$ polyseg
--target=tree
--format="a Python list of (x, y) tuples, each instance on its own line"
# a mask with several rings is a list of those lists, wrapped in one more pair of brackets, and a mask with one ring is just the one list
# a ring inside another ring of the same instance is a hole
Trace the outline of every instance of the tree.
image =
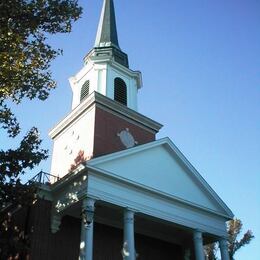
[(243, 225), (241, 220), (237, 219), (234, 219), (228, 222), (228, 237), (229, 235), (228, 243), (228, 247), (230, 258), (232, 260), (234, 259), (234, 256), (237, 251), (244, 246), (250, 243), (253, 238), (254, 238), (253, 234), (251, 230), (247, 230), (246, 232), (240, 240), (238, 240), (238, 236), (239, 236), (242, 230)]
[[(52, 77), (50, 70), (51, 61), (63, 52), (59, 49), (55, 51), (47, 42), (48, 37), (57, 33), (69, 33), (71, 30), (72, 23), (78, 19), (82, 11), (77, 0), (0, 0), (0, 122), (1, 128), (6, 130), (8, 138), (18, 138), (21, 129), (18, 121), (10, 107), (12, 103), (19, 104), (25, 99), (34, 99), (45, 100), (48, 96), (50, 92), (56, 85)], [(21, 184), (21, 177), (27, 170), (32, 168), (39, 164), (41, 160), (46, 159), (48, 151), (40, 148), (41, 142), (37, 128), (33, 127), (22, 139), (19, 146), (15, 149), (4, 150), (0, 148), (0, 218), (1, 216), (1, 210), (10, 204), (17, 206), (21, 206), (30, 203), (34, 198), (34, 189), (30, 186)], [(10, 224), (10, 213), (7, 218), (0, 222), (1, 225), (0, 230), (11, 231)], [(0, 258), (3, 259), (3, 246), (0, 249)], [(0, 240), (3, 234), (1, 231)]]
[[(250, 243), (254, 237), (252, 232), (251, 230), (247, 230), (243, 235), (241, 239), (238, 238), (241, 233), (243, 225), (241, 220), (237, 219), (234, 219), (229, 221), (227, 226), (228, 232), (228, 248), (230, 259), (230, 260), (234, 260), (234, 256), (237, 251), (244, 246)], [(208, 245), (205, 247), (205, 251), (208, 260), (217, 260), (217, 254), (218, 248), (217, 243), (213, 243), (213, 244)]]
[(204, 248), (205, 253), (207, 260), (217, 260), (217, 257), (218, 247), (217, 243), (211, 243), (213, 244), (206, 245)]

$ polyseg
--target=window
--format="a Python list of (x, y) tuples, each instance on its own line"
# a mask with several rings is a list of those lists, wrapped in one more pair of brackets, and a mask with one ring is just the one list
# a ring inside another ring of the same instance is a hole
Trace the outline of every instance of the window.
[(124, 81), (120, 78), (115, 78), (114, 83), (114, 100), (119, 102), (125, 105), (127, 105), (127, 87)]
[(88, 79), (83, 85), (81, 89), (80, 98), (80, 102), (86, 97), (89, 95), (89, 91), (90, 83)]

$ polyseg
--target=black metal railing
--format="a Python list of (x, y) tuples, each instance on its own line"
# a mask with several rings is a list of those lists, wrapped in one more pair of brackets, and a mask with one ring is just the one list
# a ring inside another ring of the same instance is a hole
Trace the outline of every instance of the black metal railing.
[(51, 184), (57, 182), (60, 178), (57, 176), (47, 173), (43, 171), (40, 171), (39, 173), (32, 178), (26, 183), (30, 184), (34, 183), (37, 184)]

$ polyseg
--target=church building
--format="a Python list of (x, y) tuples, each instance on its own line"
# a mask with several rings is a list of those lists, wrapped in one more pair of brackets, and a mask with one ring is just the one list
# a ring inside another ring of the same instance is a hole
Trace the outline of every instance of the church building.
[(94, 47), (85, 57), (83, 68), (69, 80), (73, 94), (72, 107), (71, 112), (52, 129), (49, 134), (53, 141), (51, 175), (60, 177), (52, 178), (50, 184), (41, 184), (40, 189), (40, 200), (36, 203), (32, 212), (31, 223), (33, 230), (31, 241), (31, 259), (36, 260), (121, 260), (205, 260), (203, 245), (219, 241), (222, 260), (229, 260), (227, 238), (226, 222), (234, 217), (231, 211), (168, 137), (156, 140), (156, 135), (163, 125), (138, 112), (138, 93), (143, 84), (141, 72), (132, 70), (129, 66), (128, 56), (119, 46), (114, 5), (113, 0), (104, 1)]

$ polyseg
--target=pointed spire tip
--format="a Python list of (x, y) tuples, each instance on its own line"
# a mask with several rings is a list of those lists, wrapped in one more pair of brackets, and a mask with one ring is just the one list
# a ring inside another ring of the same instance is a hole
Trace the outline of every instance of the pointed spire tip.
[(114, 4), (113, 0), (104, 0), (101, 14), (95, 42), (95, 47), (99, 47), (112, 46), (116, 47), (120, 49), (119, 46), (117, 32), (116, 21)]

